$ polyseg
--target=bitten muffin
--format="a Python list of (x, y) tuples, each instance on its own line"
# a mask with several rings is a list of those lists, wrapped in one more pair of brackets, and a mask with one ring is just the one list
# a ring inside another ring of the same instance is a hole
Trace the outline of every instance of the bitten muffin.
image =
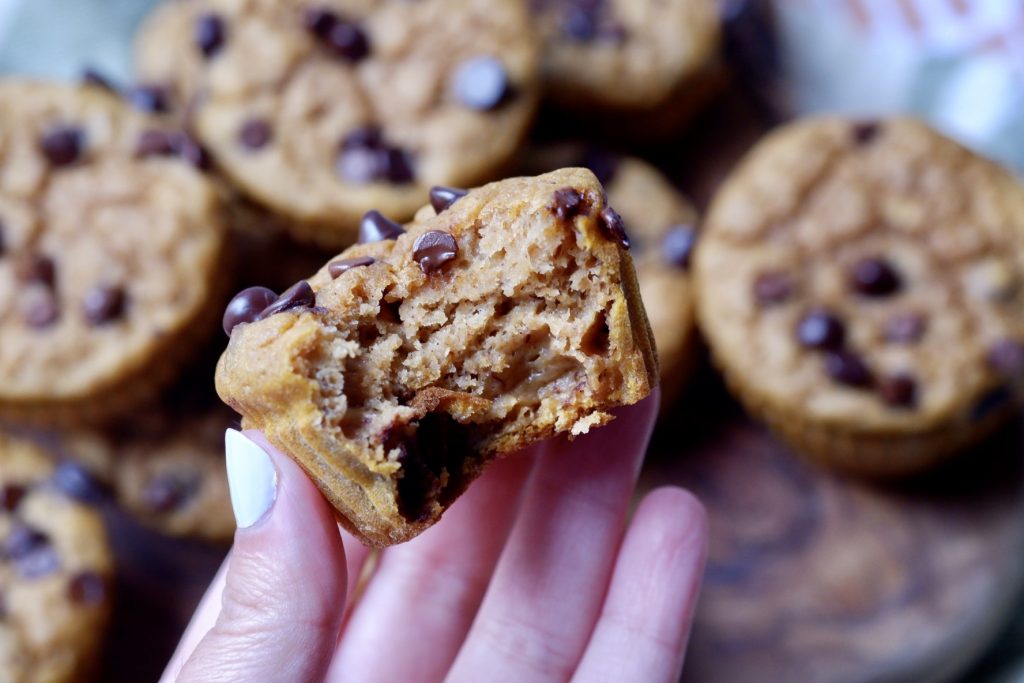
[(546, 97), (559, 108), (583, 114), (588, 122), (595, 117), (617, 124), (607, 128), (617, 134), (628, 128), (632, 134), (652, 134), (651, 125), (661, 134), (683, 121), (706, 96), (707, 89), (719, 71), (718, 50), (722, 25), (716, 0), (530, 0), (535, 21), (543, 41), (542, 76)]
[(221, 264), (224, 241), (221, 203), (213, 184), (189, 162), (195, 142), (180, 132), (167, 129), (135, 113), (115, 97), (97, 88), (11, 81), (0, 83), (0, 375), (0, 415), (17, 420), (51, 421), (96, 419), (131, 410), (138, 400), (155, 392), (207, 334), (222, 304), (219, 294), (227, 285)]
[(581, 434), (612, 419), (611, 408), (636, 402), (648, 394), (657, 381), (658, 367), (620, 217), (607, 205), (599, 182), (585, 169), (568, 169), (541, 176), (500, 181), (469, 192), (436, 187), (431, 193), (432, 206), (405, 228), (372, 211), (364, 220), (361, 242), (275, 300), (265, 290), (247, 289), (230, 304), (224, 322), (232, 337), (217, 369), (217, 389), (222, 398), (245, 417), (245, 426), (262, 430), (273, 443), (297, 459), (337, 509), (345, 526), (369, 545), (384, 546), (408, 540), (433, 524), (490, 460), (557, 433)]
[(138, 39), (138, 74), (146, 83), (164, 84), (185, 104), (195, 129), (229, 179), (252, 198), (283, 216), (295, 236), (335, 247), (353, 243), (361, 215), (375, 208), (398, 220), (409, 220), (432, 185), (466, 185), (488, 180), (513, 156), (529, 127), (539, 95), (538, 48), (525, 7), (517, 0), (372, 0), (185, 0), (172, 8), (158, 11)]
[(698, 213), (690, 202), (652, 165), (636, 157), (625, 156), (603, 149), (576, 144), (561, 144), (533, 149), (523, 159), (524, 172), (540, 172), (566, 166), (586, 167), (593, 172), (604, 187), (608, 201), (624, 219), (643, 303), (653, 332), (659, 359), (662, 404), (666, 409), (678, 395), (698, 356), (699, 344), (696, 328), (689, 271), (691, 255), (698, 235)]
[(53, 466), (35, 445), (0, 434), (0, 680), (21, 683), (58, 683), (88, 680), (94, 671), (109, 615), (113, 564), (102, 519), (96, 511), (65, 494), (53, 478)]
[(751, 151), (713, 200), (694, 259), (699, 322), (731, 384), (749, 408), (805, 453), (840, 468), (875, 475), (896, 475), (916, 472), (980, 439), (1011, 413), (1024, 373), (1024, 309), (1021, 304), (1024, 269), (1024, 190), (1011, 174), (909, 118), (867, 122), (825, 118), (801, 121), (776, 131)]

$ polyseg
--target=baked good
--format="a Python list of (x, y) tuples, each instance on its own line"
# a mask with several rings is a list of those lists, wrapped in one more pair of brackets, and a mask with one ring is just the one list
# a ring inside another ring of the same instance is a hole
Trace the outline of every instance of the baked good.
[(985, 436), (1011, 412), (1024, 375), (1024, 311), (1020, 304), (1024, 259), (1024, 190), (1010, 173), (913, 120), (854, 121), (837, 118), (814, 118), (783, 127), (755, 147), (720, 189), (709, 210), (694, 259), (699, 323), (728, 379), (748, 407), (801, 450), (825, 463), (866, 474), (893, 475), (915, 472)]
[(567, 169), (537, 177), (507, 179), (468, 192), (436, 187), (429, 207), (405, 228), (372, 211), (363, 222), (362, 241), (272, 302), (265, 291), (249, 290), (235, 298), (224, 319), (232, 338), (216, 369), (219, 396), (244, 416), (243, 426), (259, 429), (303, 466), (340, 513), (344, 525), (369, 545), (384, 546), (410, 539), (433, 523), (491, 459), (557, 433), (581, 434), (612, 419), (608, 410), (646, 397), (657, 380), (657, 363), (619, 216), (606, 203), (601, 186), (589, 170)]
[(94, 420), (131, 409), (142, 397), (154, 393), (207, 334), (222, 302), (219, 294), (227, 285), (222, 259), (225, 243), (220, 198), (212, 182), (189, 162), (194, 144), (189, 137), (135, 113), (116, 97), (95, 87), (7, 81), (0, 83), (0, 338), (0, 415), (18, 420)]
[(698, 217), (695, 207), (654, 166), (636, 157), (622, 155), (602, 148), (572, 143), (536, 147), (524, 156), (523, 167), (528, 174), (569, 166), (586, 167), (594, 173), (605, 189), (608, 201), (624, 219), (641, 295), (653, 333), (659, 358), (662, 408), (668, 408), (679, 393), (699, 354), (699, 342), (695, 323), (689, 272), (690, 259), (698, 232)]
[(21, 683), (57, 683), (87, 680), (94, 667), (109, 615), (113, 564), (100, 514), (64, 493), (52, 478), (53, 466), (46, 454), (31, 443), (0, 434), (0, 680)]
[(289, 229), (299, 237), (332, 246), (346, 246), (355, 240), (360, 217), (375, 208), (397, 220), (409, 220), (432, 185), (473, 185), (496, 174), (515, 152), (528, 129), (539, 96), (538, 49), (525, 7), (517, 0), (373, 0), (186, 0), (157, 13), (138, 38), (138, 72), (143, 82), (164, 84), (187, 104), (191, 122), (225, 174), (251, 198), (283, 216)]
[(542, 75), (546, 97), (559, 108), (577, 113), (585, 123), (603, 119), (609, 131), (620, 135), (627, 127), (632, 134), (661, 135), (686, 119), (706, 96), (709, 85), (721, 75), (717, 58), (721, 29), (718, 5), (714, 0), (531, 0), (535, 21), (543, 42)]

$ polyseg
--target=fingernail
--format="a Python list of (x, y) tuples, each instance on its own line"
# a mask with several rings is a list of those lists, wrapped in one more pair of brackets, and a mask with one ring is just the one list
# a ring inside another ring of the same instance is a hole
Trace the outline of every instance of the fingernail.
[(268, 454), (259, 445), (248, 439), (242, 432), (229, 428), (225, 434), (226, 464), (231, 502), (238, 528), (250, 527), (264, 517), (275, 501), (277, 489), (277, 472)]

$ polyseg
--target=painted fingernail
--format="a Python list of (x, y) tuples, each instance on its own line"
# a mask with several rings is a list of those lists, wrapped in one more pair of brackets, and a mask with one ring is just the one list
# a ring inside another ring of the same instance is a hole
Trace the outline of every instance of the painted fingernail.
[(229, 428), (225, 434), (226, 464), (231, 502), (238, 528), (246, 528), (252, 526), (263, 518), (271, 508), (276, 498), (277, 488), (277, 472), (268, 454), (259, 445), (248, 439), (242, 432)]

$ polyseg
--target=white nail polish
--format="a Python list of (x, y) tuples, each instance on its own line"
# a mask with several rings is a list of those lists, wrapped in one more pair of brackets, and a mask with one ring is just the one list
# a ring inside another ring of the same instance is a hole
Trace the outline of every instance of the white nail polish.
[(277, 473), (269, 456), (261, 447), (249, 439), (242, 432), (229, 428), (225, 434), (226, 464), (231, 501), (238, 528), (250, 527), (264, 517), (275, 501), (277, 489)]

